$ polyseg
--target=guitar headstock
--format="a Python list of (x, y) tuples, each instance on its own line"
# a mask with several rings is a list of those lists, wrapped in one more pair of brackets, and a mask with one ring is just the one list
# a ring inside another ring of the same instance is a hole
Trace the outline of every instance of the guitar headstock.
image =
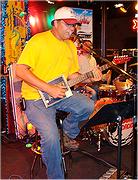
[(113, 62), (116, 64), (122, 64), (131, 60), (133, 58), (128, 56), (128, 55), (125, 55), (121, 56), (114, 56)]

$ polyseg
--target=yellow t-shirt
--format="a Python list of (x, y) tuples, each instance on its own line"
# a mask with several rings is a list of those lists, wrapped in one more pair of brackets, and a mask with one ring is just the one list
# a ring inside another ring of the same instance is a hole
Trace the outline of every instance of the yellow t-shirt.
[[(52, 31), (48, 31), (41, 33), (37, 34), (30, 39), (26, 45), (19, 59), (17, 64), (25, 64), (31, 67), (31, 71), (38, 77), (46, 82), (48, 82), (52, 80), (61, 75), (64, 75), (66, 79), (70, 74), (71, 74), (78, 71), (79, 69), (77, 53), (76, 47), (75, 46), (71, 40), (67, 40), (63, 41), (57, 39), (51, 32)], [(39, 99), (40, 97), (39, 93), (38, 93), (37, 89), (36, 89), (24, 82), (23, 81), (22, 88), (22, 95), (25, 99), (29, 100), (34, 99)]]

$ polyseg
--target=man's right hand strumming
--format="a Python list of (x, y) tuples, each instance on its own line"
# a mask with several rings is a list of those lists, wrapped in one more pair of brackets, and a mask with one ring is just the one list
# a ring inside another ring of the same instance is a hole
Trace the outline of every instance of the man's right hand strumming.
[(62, 85), (51, 85), (50, 83), (50, 87), (47, 93), (51, 96), (55, 98), (61, 98), (65, 97), (66, 87)]

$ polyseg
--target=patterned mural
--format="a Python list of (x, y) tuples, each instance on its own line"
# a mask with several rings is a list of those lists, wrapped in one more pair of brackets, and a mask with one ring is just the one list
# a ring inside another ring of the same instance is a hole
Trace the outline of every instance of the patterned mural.
[(1, 34), (1, 46), (0, 44), (1, 50), (1, 89), (1, 93), (2, 115), (2, 130), (6, 131), (6, 134), (14, 133), (15, 129), (15, 122), (13, 122), (13, 118), (11, 108), (11, 94), (10, 90), (8, 68), (9, 64), (14, 63), (12, 62), (17, 62), (20, 55), (26, 43), (29, 39), (31, 37), (30, 32), (30, 27), (28, 17), (28, 0), (13, 0), (15, 1), (7, 0), (3, 0), (5, 1), (1, 1), (1, 12), (0, 10), (1, 16), (1, 24), (0, 28)]
[(5, 14), (6, 14), (4, 31), (4, 35), (5, 53), (5, 57), (6, 61), (5, 64), (7, 65), (10, 63), (18, 61), (18, 59), (25, 45), (26, 41), (29, 37), (28, 32), (28, 21), (27, 16), (28, 12), (27, 5), (27, 1), (23, 1), (19, 0), (11, 1), (9, 0), (6, 4)]

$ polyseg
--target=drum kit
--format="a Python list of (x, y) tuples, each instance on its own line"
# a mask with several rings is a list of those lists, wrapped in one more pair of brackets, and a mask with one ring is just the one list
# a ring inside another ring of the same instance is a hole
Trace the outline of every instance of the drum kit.
[[(104, 106), (108, 104), (112, 104), (113, 103), (132, 100), (136, 100), (136, 86), (135, 79), (130, 78), (129, 74), (125, 72), (125, 74), (121, 74), (111, 82), (114, 82), (112, 83), (113, 85), (106, 84), (102, 84), (99, 86), (98, 99), (95, 103), (95, 106), (94, 111), (91, 115), (89, 119), (90, 119)], [(93, 126), (89, 128), (90, 129), (83, 133), (83, 140), (87, 140), (91, 143), (93, 142), (94, 138), (96, 139), (96, 143), (98, 146), (98, 151), (100, 151), (101, 147), (101, 140), (107, 141), (110, 144), (114, 146), (118, 146), (118, 137), (117, 124), (115, 123), (109, 123), (111, 122), (103, 124)], [(128, 118), (130, 119), (124, 119), (122, 122), (122, 135), (121, 146), (127, 145), (130, 144), (133, 138), (133, 118)], [(97, 140), (95, 137), (98, 137), (98, 142)], [(119, 60), (119, 64), (121, 63)], [(128, 74), (128, 76), (125, 75)], [(129, 65), (132, 66), (134, 65)], [(122, 68), (121, 71), (122, 73)]]

